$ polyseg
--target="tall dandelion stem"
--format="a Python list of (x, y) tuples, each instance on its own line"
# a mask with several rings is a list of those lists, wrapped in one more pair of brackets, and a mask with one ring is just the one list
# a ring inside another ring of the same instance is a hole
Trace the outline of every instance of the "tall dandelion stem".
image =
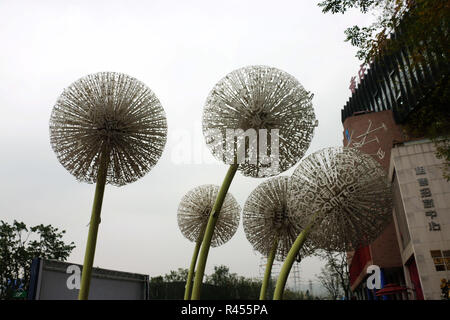
[(195, 268), (197, 262), (198, 256), (202, 242), (203, 237), (203, 233), (199, 238), (196, 242), (196, 243), (191, 261), (190, 268), (188, 274), (186, 285), (185, 289), (184, 300), (189, 300), (191, 296), (192, 286), (192, 281), (194, 276)]
[(194, 283), (192, 293), (192, 300), (196, 300), (200, 299), (200, 292), (204, 274), (208, 254), (216, 223), (220, 213), (221, 208), (227, 194), (229, 188), (236, 172), (238, 168), (238, 164), (234, 164), (230, 165), (223, 182), (218, 193), (213, 207), (209, 216), (208, 222), (205, 230), (205, 234), (203, 240), (199, 257), (198, 265), (194, 279)]
[(267, 263), (266, 265), (264, 277), (261, 288), (259, 300), (265, 300), (267, 292), (268, 284), (270, 280), (272, 268), (275, 257), (277, 250), (279, 240), (277, 236), (275, 239), (272, 247), (267, 258)]
[(293, 264), (300, 250), (306, 241), (312, 227), (314, 222), (312, 222), (301, 232), (293, 244), (284, 262), (276, 283), (273, 300), (281, 300), (288, 277)]
[(95, 192), (93, 205), (89, 227), (88, 237), (86, 247), (83, 267), (82, 272), (81, 285), (78, 298), (80, 300), (87, 300), (88, 298), (93, 264), (96, 246), (98, 230), (99, 225), (104, 192), (106, 181), (108, 165), (109, 151), (104, 151), (101, 156)]
[(290, 199), (291, 205), (301, 212), (299, 224), (305, 227), (291, 247), (280, 272), (274, 294), (274, 300), (281, 300), (284, 289), (292, 264), (307, 238), (313, 243), (315, 248), (331, 251), (347, 252), (363, 245), (369, 244), (379, 236), (390, 221), (392, 214), (392, 194), (390, 182), (380, 164), (371, 156), (353, 148), (338, 147), (340, 148), (326, 148), (316, 152), (303, 159), (292, 175), (293, 180)]
[(78, 299), (87, 299), (89, 295), (90, 280), (94, 258), (105, 184), (121, 186), (135, 181), (142, 177), (154, 167), (163, 153), (167, 135), (167, 123), (164, 110), (154, 93), (142, 82), (125, 74), (113, 72), (101, 72), (88, 75), (76, 81), (64, 90), (53, 107), (49, 124), (51, 145), (59, 161), (79, 182), (96, 183), (96, 187), (85, 254), (81, 288)]

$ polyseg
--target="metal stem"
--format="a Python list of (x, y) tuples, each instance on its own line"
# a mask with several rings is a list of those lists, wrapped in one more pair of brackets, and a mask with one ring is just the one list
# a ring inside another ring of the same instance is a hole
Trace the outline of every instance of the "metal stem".
[(100, 222), (101, 209), (106, 181), (108, 165), (109, 151), (104, 151), (101, 155), (97, 178), (95, 193), (90, 222), (83, 267), (82, 272), (81, 285), (78, 298), (80, 300), (87, 300), (89, 295), (90, 283), (95, 252), (97, 239), (98, 229)]
[(199, 237), (199, 238), (196, 242), (191, 262), (185, 289), (184, 300), (190, 300), (192, 287), (192, 281), (194, 276), (195, 268), (199, 252), (202, 242), (202, 237)]
[(299, 252), (306, 240), (308, 236), (313, 225), (311, 222), (299, 235), (293, 244), (283, 264), (282, 268), (278, 277), (274, 293), (273, 300), (281, 300), (288, 277), (293, 264), (294, 263)]
[(271, 272), (274, 260), (278, 246), (278, 242), (279, 240), (277, 236), (275, 239), (272, 247), (267, 258), (267, 263), (266, 265), (264, 277), (261, 288), (259, 300), (265, 300), (267, 292), (268, 284), (270, 280), (271, 276)]
[(204, 236), (202, 244), (197, 268), (194, 279), (194, 283), (191, 300), (196, 300), (200, 299), (200, 294), (203, 278), (212, 237), (213, 235), (215, 226), (220, 213), (221, 208), (224, 201), (230, 185), (233, 179), (238, 167), (237, 163), (230, 165), (221, 187), (219, 190), (217, 197), (209, 217)]

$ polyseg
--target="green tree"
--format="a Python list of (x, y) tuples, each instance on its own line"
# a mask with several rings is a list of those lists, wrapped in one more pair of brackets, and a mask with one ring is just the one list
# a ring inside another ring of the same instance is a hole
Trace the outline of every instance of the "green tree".
[(219, 265), (221, 266), (214, 266), (214, 273), (208, 276), (206, 276), (206, 280), (205, 282), (215, 286), (232, 287), (237, 283), (237, 274), (233, 273), (230, 273), (229, 269), (228, 267), (224, 265)]
[[(259, 295), (262, 284), (262, 281), (259, 279), (250, 278), (239, 276), (235, 284), (236, 288), (235, 290), (236, 294), (236, 299), (257, 299)], [(272, 297), (274, 288), (273, 281), (272, 284), (269, 284), (268, 292)]]
[(309, 290), (306, 290), (306, 292), (300, 291), (293, 291), (287, 288), (287, 289), (284, 290), (283, 295), (283, 300), (317, 300), (320, 298), (314, 296), (310, 294)]
[[(449, 44), (448, 39), (448, 28), (450, 8), (450, 2), (445, 0), (330, 0), (325, 0), (317, 4), (324, 13), (344, 14), (351, 9), (358, 9), (363, 13), (375, 13), (376, 21), (367, 26), (361, 26), (355, 25), (345, 29), (346, 41), (358, 48), (356, 56), (368, 63), (391, 46), (392, 50), (407, 46), (414, 50), (414, 57), (420, 59), (427, 58), (422, 54), (431, 44), (433, 51), (448, 53)], [(392, 43), (389, 39), (390, 35), (400, 24), (404, 25), (401, 38)]]
[[(257, 300), (259, 296), (260, 290), (262, 283), (260, 279), (244, 277), (230, 271), (229, 267), (224, 265), (214, 266), (214, 272), (206, 276), (204, 287), (202, 291), (203, 298), (214, 300), (218, 299), (231, 300)], [(173, 270), (163, 276), (158, 276), (150, 278), (150, 293), (151, 299), (182, 299), (184, 295), (184, 290), (186, 282), (187, 269), (178, 268), (176, 272)], [(283, 298), (286, 300), (304, 300), (317, 298), (303, 292), (299, 292), (286, 289)], [(273, 297), (274, 286), (271, 284), (268, 289), (268, 298)]]
[(169, 273), (164, 276), (164, 281), (167, 282), (185, 282), (187, 281), (188, 273), (188, 269), (182, 268), (178, 268), (178, 270), (176, 271), (171, 270)]
[(75, 247), (73, 242), (67, 244), (62, 240), (65, 230), (60, 231), (56, 228), (49, 225), (40, 224), (29, 228), (22, 222), (14, 221), (12, 225), (0, 219), (0, 299), (11, 299), (18, 288), (27, 292), (29, 286), (31, 263), (33, 258), (39, 257), (47, 259), (51, 259), (65, 261)]
[[(376, 21), (367, 26), (361, 26), (355, 25), (345, 30), (346, 40), (358, 49), (356, 56), (360, 59), (368, 63), (380, 55), (396, 52), (403, 48), (408, 48), (412, 62), (411, 67), (418, 70), (437, 61), (442, 76), (430, 85), (420, 84), (424, 93), (414, 110), (409, 114), (404, 124), (405, 133), (412, 138), (428, 138), (434, 142), (436, 149), (436, 156), (444, 160), (444, 177), (450, 182), (450, 109), (448, 105), (450, 93), (448, 78), (449, 67), (448, 62), (448, 57), (450, 50), (449, 32), (450, 28), (450, 0), (325, 0), (318, 3), (324, 13), (344, 14), (351, 9), (358, 9), (363, 13), (373, 13), (377, 15)], [(393, 32), (401, 28), (401, 34), (393, 40), (389, 37)]]
[[(326, 264), (325, 266), (321, 268), (321, 273), (318, 275), (316, 275), (317, 279), (318, 279), (320, 284), (325, 288), (328, 293), (328, 298), (332, 300), (336, 300), (341, 294), (342, 292), (341, 287), (339, 282), (339, 278), (330, 265)], [(308, 296), (308, 291), (307, 294)]]
[[(322, 274), (326, 274), (323, 276), (329, 277), (328, 281), (334, 282), (328, 285), (331, 289), (335, 286), (334, 281), (336, 280), (339, 287), (339, 292), (344, 294), (345, 298), (348, 300), (350, 297), (350, 277), (348, 264), (347, 259), (347, 252), (320, 251), (317, 255), (326, 261), (325, 270), (322, 270)], [(320, 280), (322, 285), (326, 288), (327, 287), (323, 284), (328, 280), (323, 278), (324, 279)], [(328, 290), (327, 288), (328, 293), (333, 296), (332, 291), (333, 293), (334, 289)]]

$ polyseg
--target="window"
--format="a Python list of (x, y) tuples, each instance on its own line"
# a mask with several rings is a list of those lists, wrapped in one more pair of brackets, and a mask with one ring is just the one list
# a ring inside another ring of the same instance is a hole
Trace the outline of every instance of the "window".
[(445, 265), (446, 265), (446, 269), (450, 271), (450, 250), (445, 250), (444, 252), (443, 250), (443, 254)]
[(415, 169), (416, 175), (421, 175), (426, 174), (425, 168), (422, 166), (417, 167)]
[(433, 199), (426, 199), (422, 200), (422, 201), (425, 209), (429, 208), (433, 208), (434, 206), (434, 204)]
[(445, 251), (437, 250), (431, 250), (430, 253), (434, 263), (436, 271), (444, 271), (449, 270), (450, 272), (450, 250), (443, 250)]
[(422, 198), (429, 197), (431, 197), (431, 192), (429, 188), (422, 188), (424, 189), (420, 189), (420, 193)]
[(424, 186), (428, 186), (429, 185), (428, 180), (427, 178), (421, 178), (416, 180), (418, 181), (420, 187)]

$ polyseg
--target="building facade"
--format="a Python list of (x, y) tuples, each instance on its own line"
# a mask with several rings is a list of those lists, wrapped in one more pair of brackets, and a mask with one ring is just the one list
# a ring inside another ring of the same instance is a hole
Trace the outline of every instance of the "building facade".
[(393, 184), (394, 200), (393, 218), (407, 287), (412, 289), (411, 299), (441, 299), (441, 279), (450, 279), (450, 184), (443, 176), (443, 160), (436, 158), (434, 143), (425, 140), (407, 142), (395, 145), (391, 153), (389, 177)]
[[(366, 289), (367, 267), (371, 265), (376, 265), (381, 268), (382, 286), (391, 283), (402, 284), (406, 284), (403, 271), (400, 251), (397, 239), (396, 230), (393, 220), (378, 238), (368, 246), (362, 247), (348, 254), (349, 262), (350, 282), (351, 290), (358, 299), (376, 299), (375, 292)], [(406, 140), (399, 125), (395, 123), (392, 110), (385, 110), (377, 112), (369, 112), (359, 113), (345, 119), (343, 124), (344, 128), (344, 136), (343, 145), (347, 147), (357, 148), (366, 153), (372, 155), (381, 165), (385, 170), (387, 175), (389, 169), (392, 145)], [(396, 299), (406, 299), (407, 297), (399, 293)]]
[[(443, 178), (442, 169), (443, 163), (436, 158), (433, 143), (426, 141), (414, 141), (404, 133), (403, 126), (408, 120), (408, 116), (419, 107), (433, 85), (448, 75), (449, 67), (447, 55), (423, 52), (429, 58), (416, 64), (411, 57), (410, 48), (405, 47), (378, 57), (369, 65), (362, 65), (358, 74), (359, 84), (353, 76), (350, 87), (352, 95), (341, 111), (343, 127), (343, 146), (357, 148), (372, 156), (382, 165), (392, 182), (394, 203), (393, 217), (392, 222), (376, 240), (368, 246), (359, 248), (348, 254), (351, 290), (358, 299), (440, 299), (440, 287), (441, 279), (450, 279), (448, 272), (450, 254), (448, 221), (450, 217), (449, 204), (449, 183)], [(375, 291), (367, 289), (366, 280), (368, 276), (367, 269), (371, 264), (381, 267), (382, 286), (394, 284), (403, 289), (392, 295), (377, 297)], [(391, 35), (393, 42), (401, 35), (401, 28)], [(425, 173), (415, 176), (415, 168), (423, 168)], [(421, 185), (426, 181), (430, 185)]]

